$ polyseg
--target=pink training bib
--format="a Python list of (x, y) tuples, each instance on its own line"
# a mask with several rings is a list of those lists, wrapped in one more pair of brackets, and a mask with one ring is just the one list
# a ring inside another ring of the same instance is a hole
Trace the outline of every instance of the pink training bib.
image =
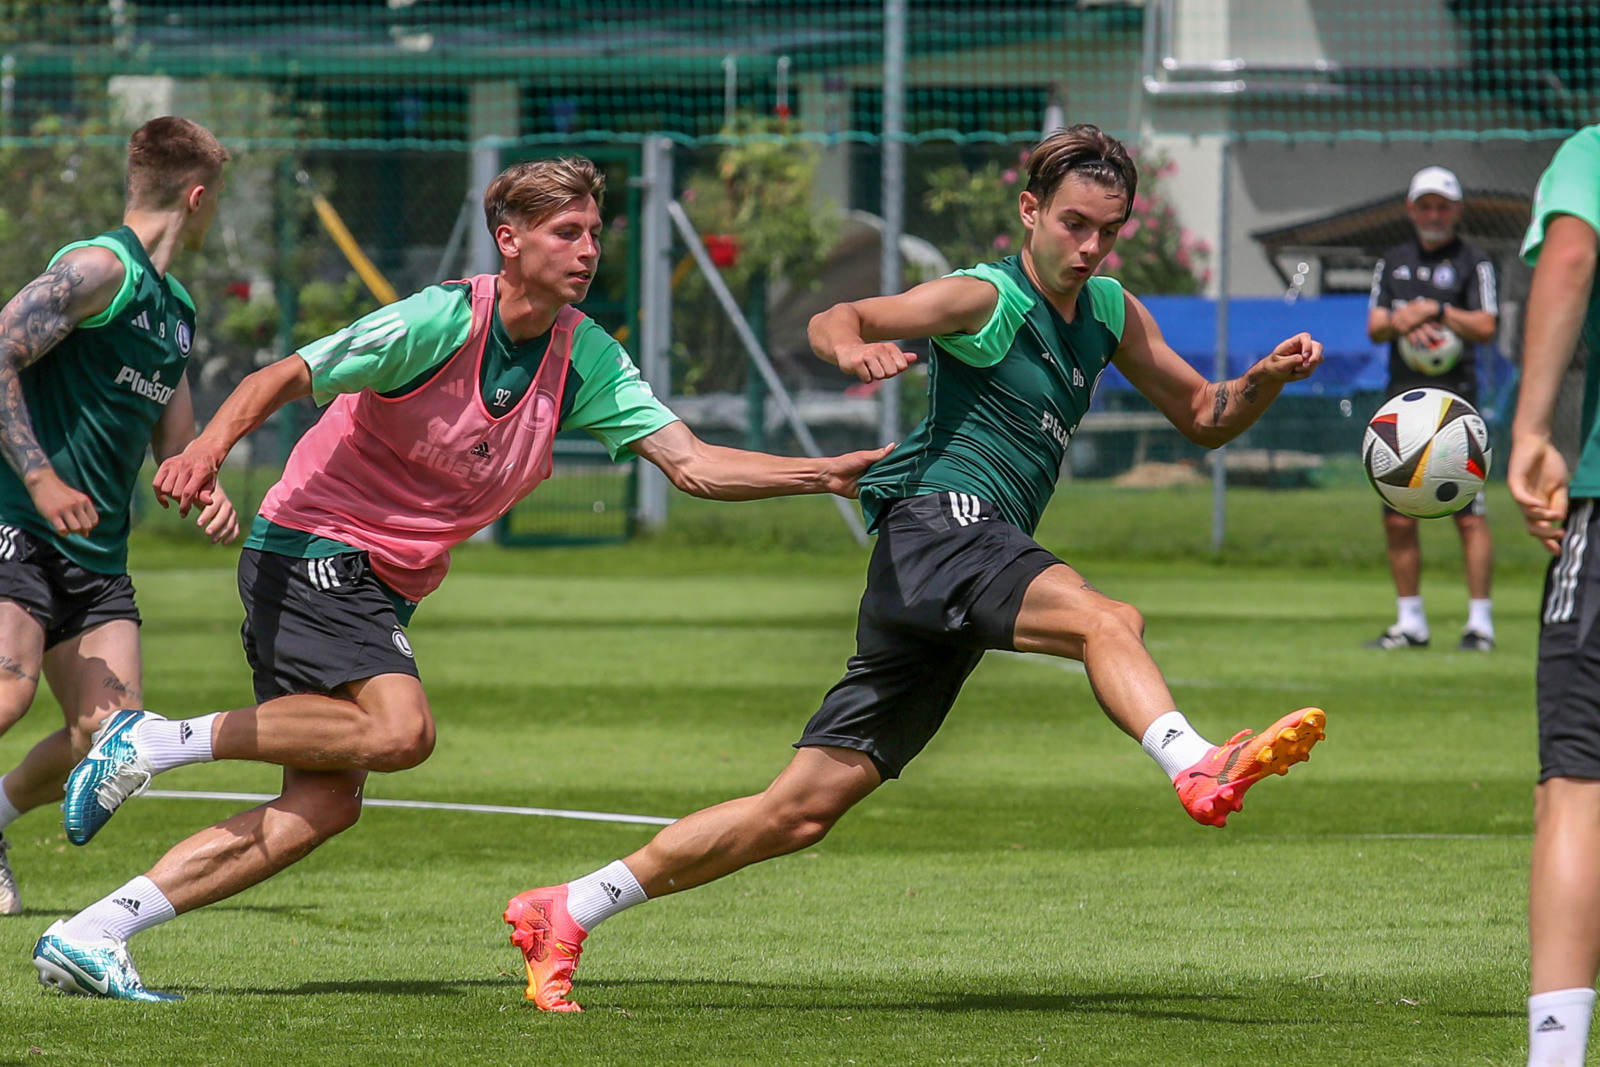
[(267, 493), (260, 514), (277, 525), (344, 542), (368, 552), (377, 576), (401, 595), (416, 602), (438, 587), (449, 569), (449, 549), (502, 516), (550, 475), (574, 330), (585, 316), (569, 306), (559, 311), (546, 353), (526, 395), (514, 409), (497, 420), (483, 406), (480, 387), (482, 360), (494, 313), (497, 275), (484, 274), (471, 279), (472, 328), (465, 343), (428, 382), (405, 396), (389, 400), (369, 390), (338, 396), (292, 450), (282, 479)]

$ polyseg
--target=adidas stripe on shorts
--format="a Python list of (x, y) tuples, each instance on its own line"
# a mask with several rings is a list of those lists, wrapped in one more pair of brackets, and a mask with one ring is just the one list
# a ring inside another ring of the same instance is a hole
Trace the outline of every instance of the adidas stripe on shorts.
[(1593, 498), (1572, 500), (1561, 550), (1547, 572), (1542, 604), (1537, 679), (1541, 781), (1556, 777), (1600, 780), (1600, 627), (1595, 626), (1600, 613), (1600, 515)]

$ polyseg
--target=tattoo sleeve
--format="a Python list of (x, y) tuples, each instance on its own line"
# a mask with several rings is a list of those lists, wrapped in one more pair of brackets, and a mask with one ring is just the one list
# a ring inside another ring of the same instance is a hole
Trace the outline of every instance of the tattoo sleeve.
[(34, 435), (18, 373), (41, 358), (74, 329), (78, 322), (68, 312), (85, 281), (82, 271), (74, 264), (64, 259), (30, 282), (0, 311), (0, 452), (20, 477), (50, 466)]

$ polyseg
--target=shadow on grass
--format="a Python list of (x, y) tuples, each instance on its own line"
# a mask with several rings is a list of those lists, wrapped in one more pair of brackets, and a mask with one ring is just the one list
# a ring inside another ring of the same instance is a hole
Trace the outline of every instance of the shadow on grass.
[[(646, 979), (595, 980), (576, 991), (577, 1000), (600, 1012), (622, 1007), (637, 1010), (693, 1006), (696, 1010), (771, 1011), (987, 1013), (1056, 1013), (1129, 1016), (1141, 1019), (1281, 1027), (1283, 1019), (1228, 1012), (1231, 1007), (1245, 1008), (1248, 999), (1239, 995), (1112, 991), (1056, 994), (1014, 993), (928, 992), (925, 997), (876, 999), (859, 995), (841, 998), (838, 991), (810, 985), (724, 981), (685, 981)], [(388, 996), (461, 996), (475, 989), (500, 988), (520, 999), (522, 976), (509, 974), (490, 979), (370, 980), (340, 982), (310, 982), (284, 987), (209, 987), (202, 991), (174, 987), (174, 991), (249, 996), (318, 996), (374, 994)], [(599, 1003), (629, 991), (648, 998), (650, 1003)]]
[(346, 995), (419, 996), (463, 996), (472, 989), (502, 986), (521, 992), (521, 976), (514, 976), (514, 983), (510, 978), (399, 980), (357, 980), (333, 982), (307, 982), (295, 986), (275, 987), (240, 987), (218, 986), (197, 987), (169, 986), (168, 990), (190, 994), (232, 996), (313, 996)]

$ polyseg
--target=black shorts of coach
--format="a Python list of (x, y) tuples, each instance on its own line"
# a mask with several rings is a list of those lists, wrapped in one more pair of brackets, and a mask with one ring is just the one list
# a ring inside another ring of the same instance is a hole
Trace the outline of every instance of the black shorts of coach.
[(127, 574), (106, 574), (90, 571), (71, 561), (48, 542), (12, 525), (0, 525), (0, 597), (18, 603), (44, 630), (47, 650), (105, 622), (122, 619), (141, 624), (131, 580)]
[(304, 559), (247, 548), (241, 552), (237, 583), (246, 614), (241, 632), (258, 702), (296, 693), (334, 694), (346, 683), (391, 673), (419, 676), (410, 646), (392, 603), (363, 551), (315, 559)]
[(968, 494), (940, 492), (894, 502), (881, 520), (859, 611), (856, 654), (849, 659), (846, 674), (828, 693), (795, 747), (838, 747), (866, 753), (884, 780), (897, 777), (940, 728), (963, 684), (987, 649), (1012, 649), (1015, 622), (1028, 586), (1044, 569), (1061, 562), (1022, 530), (1001, 518), (994, 506)]
[(1600, 562), (1595, 556), (1600, 543), (1600, 511), (1594, 499), (1573, 499), (1571, 503), (1561, 550), (1547, 571), (1542, 608), (1537, 677), (1541, 782), (1556, 777), (1600, 780), (1600, 625)]

